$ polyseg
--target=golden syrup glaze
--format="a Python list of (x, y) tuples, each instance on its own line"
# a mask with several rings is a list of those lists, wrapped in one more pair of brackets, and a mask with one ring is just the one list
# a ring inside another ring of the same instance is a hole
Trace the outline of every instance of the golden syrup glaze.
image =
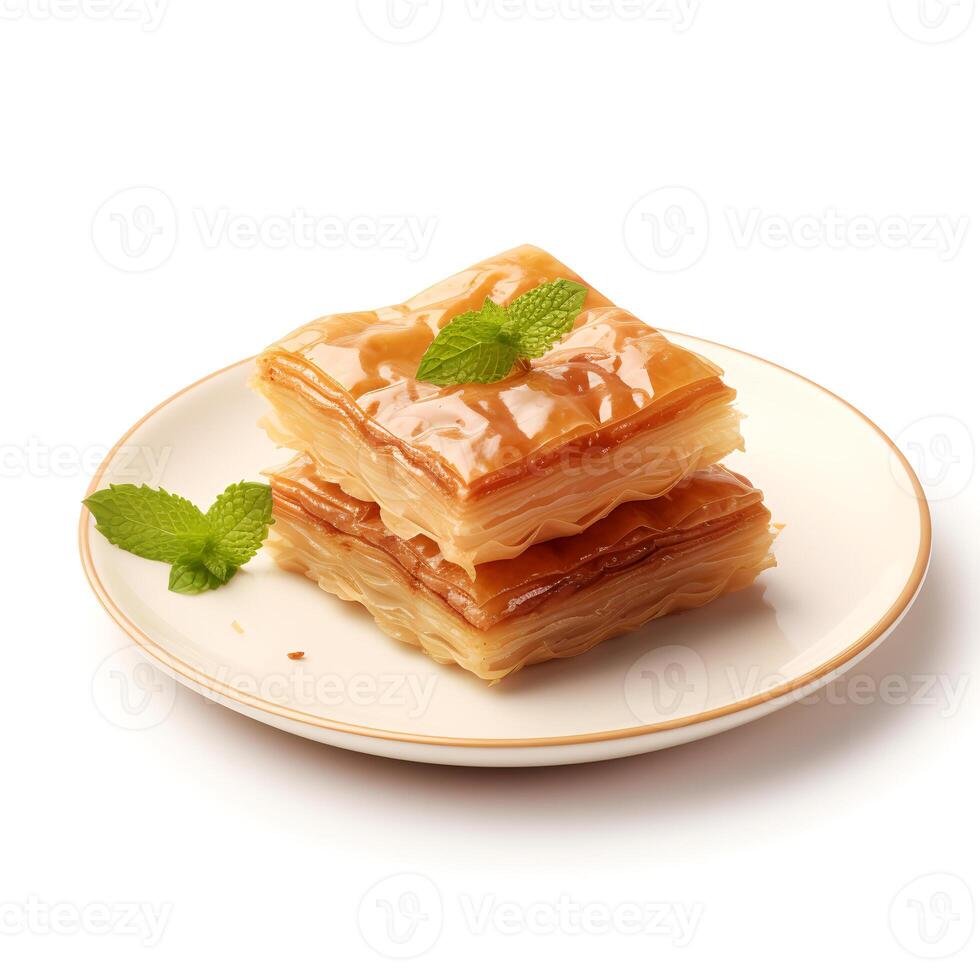
[(270, 476), (276, 512), (283, 516), (315, 526), (327, 533), (348, 534), (384, 551), (398, 562), (414, 580), (437, 594), (473, 625), (484, 630), (508, 616), (527, 613), (558, 592), (578, 591), (605, 575), (614, 574), (649, 559), (671, 555), (721, 537), (754, 522), (767, 529), (771, 515), (762, 502), (762, 494), (745, 478), (719, 465), (700, 471), (684, 484), (657, 499), (624, 503), (580, 534), (539, 543), (526, 550), (518, 560), (498, 560), (478, 565), (474, 581), (461, 568), (443, 558), (436, 544), (422, 534), (408, 540), (393, 535), (382, 523), (377, 504), (349, 497), (337, 485), (321, 479), (311, 459), (301, 454)]
[(428, 472), (443, 491), (464, 497), (490, 489), (501, 480), (519, 478), (530, 463), (544, 468), (555, 453), (600, 451), (629, 437), (638, 428), (654, 427), (686, 411), (696, 411), (717, 400), (731, 402), (735, 393), (720, 381), (721, 370), (705, 359), (670, 342), (655, 330), (590, 288), (581, 314), (566, 338), (525, 370), (494, 384), (468, 384), (440, 387), (414, 379), (420, 360), (436, 333), (459, 313), (478, 309), (487, 296), (504, 305), (529, 289), (556, 278), (584, 281), (550, 254), (526, 244), (468, 268), (401, 304), (372, 311), (325, 316), (300, 328), (266, 350), (258, 359), (258, 387), (279, 386), (293, 390), (323, 413), (324, 423), (354, 426), (362, 439), (387, 447)]

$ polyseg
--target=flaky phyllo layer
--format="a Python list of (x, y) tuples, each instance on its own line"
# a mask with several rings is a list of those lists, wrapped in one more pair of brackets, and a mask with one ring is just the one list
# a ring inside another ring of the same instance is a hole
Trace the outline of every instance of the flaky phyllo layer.
[(579, 654), (607, 638), (636, 628), (665, 613), (706, 604), (721, 593), (748, 586), (761, 571), (772, 565), (770, 517), (759, 492), (748, 481), (718, 465), (697, 473), (685, 484), (656, 499), (625, 503), (578, 535), (542, 542), (527, 549), (519, 559), (481, 563), (474, 579), (442, 556), (436, 543), (421, 535), (406, 540), (389, 531), (376, 504), (359, 501), (319, 475), (311, 458), (301, 456), (271, 476), (276, 520), (269, 543), (276, 560), (285, 568), (305, 574), (330, 593), (366, 606), (385, 633), (418, 646), (440, 663), (455, 662), (483, 679), (496, 680), (528, 664)]
[(733, 390), (721, 381), (721, 371), (707, 360), (676, 345), (590, 288), (581, 314), (565, 339), (525, 370), (497, 383), (439, 386), (414, 380), (421, 357), (438, 330), (460, 313), (479, 308), (487, 296), (502, 304), (555, 277), (583, 281), (550, 255), (531, 246), (523, 246), (467, 269), (403, 304), (374, 311), (327, 316), (295, 331), (260, 355), (254, 384), (274, 408), (266, 426), (275, 440), (310, 455), (324, 477), (353, 497), (377, 503), (385, 527), (404, 540), (423, 534), (472, 578), (481, 564), (515, 557), (541, 542), (580, 534), (623, 502), (658, 498), (687, 476), (741, 447)]

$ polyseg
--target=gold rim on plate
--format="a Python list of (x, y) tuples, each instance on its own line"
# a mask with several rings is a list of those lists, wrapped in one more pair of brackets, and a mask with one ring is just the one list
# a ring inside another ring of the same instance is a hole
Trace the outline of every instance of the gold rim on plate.
[[(833, 673), (882, 638), (897, 622), (918, 593), (928, 566), (932, 537), (931, 518), (924, 491), (912, 467), (893, 441), (870, 419), (844, 399), (811, 380), (763, 358), (720, 344), (669, 330), (670, 335), (706, 343), (756, 360), (805, 382), (845, 406), (873, 429), (899, 459), (915, 491), (920, 521), (920, 545), (910, 577), (894, 602), (874, 627), (835, 656), (800, 677), (752, 697), (692, 715), (651, 724), (577, 735), (511, 739), (438, 736), (378, 729), (326, 719), (255, 697), (198, 671), (148, 637), (113, 601), (96, 571), (90, 549), (90, 534), (94, 525), (84, 505), (79, 524), (79, 545), (83, 569), (96, 597), (117, 625), (143, 650), (167, 670), (187, 680), (191, 685), (227, 700), (295, 722), (340, 733), (390, 741), (467, 748), (493, 748), (514, 749), (579, 744), (631, 738), (686, 727), (741, 712), (803, 688)], [(89, 485), (86, 496), (95, 492), (117, 452), (145, 422), (189, 391), (254, 359), (246, 358), (203, 377), (167, 398), (136, 422), (109, 451)]]

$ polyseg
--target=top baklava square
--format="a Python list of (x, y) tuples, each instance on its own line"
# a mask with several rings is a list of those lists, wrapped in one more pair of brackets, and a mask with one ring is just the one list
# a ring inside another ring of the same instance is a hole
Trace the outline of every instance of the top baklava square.
[[(690, 474), (741, 447), (734, 390), (723, 383), (718, 366), (665, 338), (660, 332), (613, 304), (550, 254), (527, 244), (470, 267), (397, 306), (321, 317), (285, 336), (258, 357), (255, 385), (274, 408), (265, 425), (276, 441), (309, 454), (323, 478), (339, 484), (348, 495), (379, 504), (382, 521), (400, 538), (424, 534), (438, 545), (444, 557), (474, 574), (476, 564), (516, 556), (536, 542), (579, 533), (625, 501), (660, 497)], [(415, 379), (421, 358), (439, 330), (461, 313), (479, 310), (487, 298), (502, 306), (531, 289), (560, 277), (588, 286), (582, 311), (563, 341), (498, 383), (439, 386)]]

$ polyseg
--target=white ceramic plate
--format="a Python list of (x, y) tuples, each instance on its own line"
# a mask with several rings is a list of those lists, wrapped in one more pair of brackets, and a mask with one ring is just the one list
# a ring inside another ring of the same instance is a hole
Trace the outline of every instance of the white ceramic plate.
[[(312, 739), (373, 754), (444, 764), (512, 766), (576, 763), (636, 754), (704, 737), (760, 717), (812, 692), (858, 662), (894, 628), (916, 596), (929, 562), (930, 522), (924, 495), (910, 466), (883, 433), (849, 404), (801, 377), (747, 354), (687, 336), (671, 337), (720, 363), (738, 393), (748, 451), (730, 462), (762, 488), (777, 521), (786, 525), (775, 545), (779, 567), (764, 574), (754, 587), (705, 607), (657, 621), (639, 632), (607, 642), (581, 657), (531, 667), (493, 687), (381, 634), (365, 611), (326, 594), (304, 579), (281, 571), (260, 554), (227, 587), (189, 598), (167, 592), (167, 566), (144, 561), (109, 545), (83, 510), (80, 537), (84, 567), (94, 590), (112, 617), (160, 667), (203, 694), (258, 720)], [(134, 426), (111, 452), (89, 492), (111, 483), (155, 481), (205, 506), (230, 482), (251, 477), (283, 457), (256, 425), (264, 406), (245, 384), (253, 365), (246, 361), (218, 372), (172, 397)], [(300, 650), (306, 658), (290, 661), (286, 653)]]

